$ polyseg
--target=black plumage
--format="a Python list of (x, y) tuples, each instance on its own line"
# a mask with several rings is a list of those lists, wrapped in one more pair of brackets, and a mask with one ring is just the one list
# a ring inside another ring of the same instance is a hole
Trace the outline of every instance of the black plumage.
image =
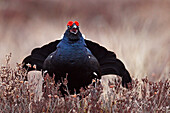
[(79, 27), (78, 22), (71, 22), (67, 24), (68, 28), (64, 34), (63, 39), (61, 40), (57, 40), (46, 45), (40, 48), (36, 48), (32, 51), (30, 56), (26, 57), (23, 61), (24, 67), (29, 69), (27, 71), (34, 70), (33, 68), (28, 68), (26, 64), (29, 63), (32, 65), (36, 65), (37, 66), (37, 70), (47, 70), (51, 77), (52, 75), (53, 77), (53, 73), (55, 74), (55, 78), (56, 82), (62, 78), (65, 77), (66, 73), (68, 73), (68, 87), (72, 94), (76, 88), (77, 92), (78, 92), (81, 87), (84, 87), (91, 83), (92, 79), (95, 78), (101, 78), (101, 76), (109, 74), (114, 74), (118, 75), (122, 77), (122, 85), (126, 87), (127, 87), (127, 83), (131, 83), (131, 78), (129, 73), (126, 69), (123, 63), (118, 59), (116, 57), (115, 53), (107, 50), (107, 49), (94, 42), (84, 39), (80, 31), (79, 32)]

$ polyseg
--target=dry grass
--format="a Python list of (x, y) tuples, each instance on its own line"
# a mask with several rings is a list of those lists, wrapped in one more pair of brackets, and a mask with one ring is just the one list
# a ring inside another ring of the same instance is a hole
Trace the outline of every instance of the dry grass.
[(101, 0), (97, 3), (90, 1), (86, 1), (75, 2), (69, 3), (65, 1), (61, 2), (57, 1), (35, 1), (27, 2), (17, 1), (19, 2), (0, 1), (0, 53), (1, 51), (0, 59), (0, 63), (4, 65), (4, 56), (7, 54), (12, 53), (13, 56), (11, 62), (12, 67), (15, 67), (16, 62), (21, 62), (25, 56), (29, 55), (33, 48), (42, 46), (47, 43), (60, 38), (60, 37), (64, 32), (66, 28), (66, 24), (68, 20), (78, 20), (80, 23), (80, 29), (84, 35), (85, 34), (86, 38), (97, 42), (104, 46), (110, 50), (114, 51), (121, 60), (125, 63), (132, 76), (140, 79), (147, 75), (154, 75), (154, 77), (148, 76), (149, 80), (155, 81), (168, 78), (168, 74), (170, 69), (170, 50), (169, 52), (170, 44), (170, 33), (169, 35), (170, 17), (169, 13), (170, 11), (170, 2), (166, 1), (162, 2), (155, 1), (135, 1), (131, 0), (125, 1), (111, 1), (105, 2)]
[[(10, 67), (8, 62), (10, 57), (7, 57), (7, 62), (6, 66), (1, 67), (0, 72), (0, 112), (4, 113), (33, 113), (33, 112), (37, 113), (41, 112), (46, 113), (50, 112), (51, 113), (57, 113), (61, 112), (68, 113), (86, 113), (90, 112), (97, 113), (110, 113), (117, 112), (115, 113), (124, 112), (136, 112), (140, 113), (155, 112), (162, 112), (166, 113), (170, 112), (170, 82), (168, 79), (164, 81), (154, 82), (150, 81), (146, 78), (142, 79), (142, 84), (137, 79), (132, 81), (132, 85), (129, 85), (129, 89), (121, 88), (121, 80), (119, 79), (108, 83), (109, 89), (108, 93), (102, 94), (103, 90), (103, 85), (99, 84), (99, 80), (94, 81), (90, 84), (86, 90), (81, 89), (79, 94), (70, 95), (63, 97), (61, 97), (59, 89), (60, 83), (56, 84), (54, 78), (49, 77), (48, 75), (43, 78), (42, 92), (42, 96), (37, 96), (38, 92), (36, 92), (36, 87), (40, 87), (33, 81), (24, 81), (25, 77), (27, 74), (26, 70), (21, 68), (21, 66), (19, 63), (15, 70)], [(37, 77), (34, 77), (35, 80)]]

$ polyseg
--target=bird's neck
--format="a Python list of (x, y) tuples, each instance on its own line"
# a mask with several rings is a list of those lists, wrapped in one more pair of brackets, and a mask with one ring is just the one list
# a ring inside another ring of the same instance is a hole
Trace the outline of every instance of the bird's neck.
[(78, 38), (80, 39), (75, 40), (71, 40), (66, 36), (64, 36), (62, 40), (64, 42), (70, 44), (77, 44), (75, 43), (79, 44), (83, 45), (81, 44), (86, 45), (85, 42), (84, 38), (82, 36)]
[(85, 44), (84, 38), (83, 37), (81, 33), (79, 31), (76, 35), (68, 32), (65, 32), (62, 40), (63, 41), (71, 44), (76, 43), (84, 43)]

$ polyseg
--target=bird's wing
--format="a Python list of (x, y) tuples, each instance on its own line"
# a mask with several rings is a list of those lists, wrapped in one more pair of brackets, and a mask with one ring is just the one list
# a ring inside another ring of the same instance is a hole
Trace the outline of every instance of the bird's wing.
[(101, 70), (102, 75), (113, 74), (114, 74), (118, 75), (122, 77), (122, 85), (127, 87), (127, 83), (131, 82), (131, 78), (129, 73), (126, 69), (124, 65), (120, 60), (116, 58), (116, 54), (113, 52), (109, 51), (105, 48), (94, 42), (87, 40), (85, 40), (87, 47), (97, 59), (99, 62)]
[[(113, 52), (109, 51), (105, 48), (94, 42), (87, 40), (85, 40), (87, 47), (97, 59), (99, 62), (101, 69), (101, 74), (104, 75), (110, 74), (114, 74), (118, 75), (122, 77), (122, 81), (123, 85), (124, 86), (128, 84), (125, 84), (131, 82), (131, 78), (129, 73), (126, 69), (124, 65), (120, 60), (116, 58), (116, 54)], [(57, 44), (62, 40), (57, 40), (55, 41), (50, 43), (41, 47), (42, 48), (36, 48), (32, 50), (31, 55), (27, 56), (23, 61), (24, 67), (29, 71), (34, 70), (31, 66), (31, 68), (26, 65), (28, 63), (32, 65), (36, 64), (35, 65), (37, 66), (37, 70), (42, 70), (43, 68), (43, 64), (45, 60), (48, 56), (51, 53), (56, 50), (56, 48)]]
[(27, 69), (28, 69), (28, 71), (34, 70), (34, 69), (33, 67), (28, 67), (27, 65), (28, 63), (32, 65), (33, 66), (35, 63), (37, 70), (42, 70), (43, 68), (43, 64), (45, 60), (48, 56), (50, 54), (57, 49), (56, 48), (56, 47), (60, 41), (61, 40), (57, 40), (55, 41), (54, 41), (48, 44), (43, 46), (40, 48), (36, 48), (32, 50), (31, 55), (27, 56), (23, 61), (24, 66), (23, 67)]

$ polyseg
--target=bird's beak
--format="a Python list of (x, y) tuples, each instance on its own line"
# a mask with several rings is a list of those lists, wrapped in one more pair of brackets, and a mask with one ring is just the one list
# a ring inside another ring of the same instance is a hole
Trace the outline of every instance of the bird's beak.
[(74, 26), (72, 27), (77, 29), (77, 25), (72, 25)]
[(78, 29), (77, 25), (73, 25), (73, 26), (70, 30), (71, 33), (76, 34), (77, 34), (78, 30)]

